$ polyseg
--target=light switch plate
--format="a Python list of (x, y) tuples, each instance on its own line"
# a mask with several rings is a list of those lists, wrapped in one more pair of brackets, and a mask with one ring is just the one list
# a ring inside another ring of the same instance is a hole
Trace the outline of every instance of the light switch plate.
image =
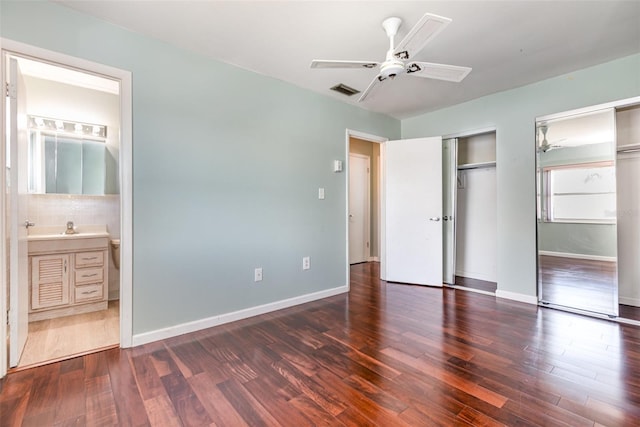
[(318, 191), (318, 198), (321, 200), (325, 199), (325, 189), (323, 188), (319, 188)]

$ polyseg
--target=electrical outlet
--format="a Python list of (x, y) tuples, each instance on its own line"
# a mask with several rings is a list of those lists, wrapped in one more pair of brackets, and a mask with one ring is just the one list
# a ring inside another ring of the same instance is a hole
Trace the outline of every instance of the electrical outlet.
[(319, 188), (318, 191), (318, 199), (323, 200), (325, 199), (325, 189), (323, 188)]
[(310, 257), (303, 257), (302, 264), (302, 269), (305, 270), (309, 270), (310, 268)]
[(254, 275), (254, 280), (255, 282), (262, 281), (263, 277), (263, 272), (262, 268), (255, 268)]

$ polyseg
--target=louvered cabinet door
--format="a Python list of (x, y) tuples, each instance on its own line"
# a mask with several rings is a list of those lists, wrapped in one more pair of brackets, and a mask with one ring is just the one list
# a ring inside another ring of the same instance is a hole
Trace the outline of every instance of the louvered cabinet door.
[(32, 256), (32, 273), (31, 306), (32, 310), (54, 307), (69, 304), (69, 279), (70, 259), (68, 254)]

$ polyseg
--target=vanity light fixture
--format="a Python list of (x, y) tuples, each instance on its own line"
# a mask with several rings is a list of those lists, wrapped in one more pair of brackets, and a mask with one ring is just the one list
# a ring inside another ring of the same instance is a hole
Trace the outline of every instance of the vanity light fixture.
[(93, 124), (55, 119), (36, 116), (29, 116), (28, 119), (30, 128), (44, 131), (51, 131), (59, 133), (65, 133), (101, 139), (106, 139), (107, 135), (107, 126), (103, 125)]

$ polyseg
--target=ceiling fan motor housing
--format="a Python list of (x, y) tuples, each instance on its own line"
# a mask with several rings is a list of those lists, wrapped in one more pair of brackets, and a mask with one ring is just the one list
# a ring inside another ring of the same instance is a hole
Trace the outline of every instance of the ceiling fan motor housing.
[(393, 78), (397, 75), (401, 74), (405, 72), (405, 66), (403, 62), (395, 60), (389, 60), (384, 62), (381, 66), (380, 70), (380, 74), (385, 78)]

